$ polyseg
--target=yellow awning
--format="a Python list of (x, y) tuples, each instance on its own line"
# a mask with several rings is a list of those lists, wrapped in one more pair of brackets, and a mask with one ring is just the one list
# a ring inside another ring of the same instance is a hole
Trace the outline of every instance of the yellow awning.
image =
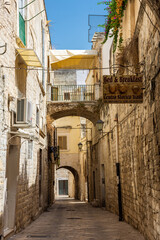
[(42, 67), (42, 65), (37, 55), (33, 49), (19, 48), (18, 47), (17, 51), (20, 55), (26, 64), (27, 66), (38, 67)]
[(96, 68), (96, 63), (97, 51), (95, 50), (51, 50), (50, 53), (51, 62), (51, 66), (53, 70), (64, 69), (91, 69)]

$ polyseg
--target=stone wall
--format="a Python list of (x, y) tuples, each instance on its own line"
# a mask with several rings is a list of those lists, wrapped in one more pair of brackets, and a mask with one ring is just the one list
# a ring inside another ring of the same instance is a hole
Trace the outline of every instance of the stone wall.
[[(122, 199), (122, 208), (124, 220), (140, 230), (148, 240), (160, 239), (160, 221), (159, 216), (160, 206), (159, 202), (160, 190), (159, 186), (160, 174), (160, 159), (159, 144), (160, 140), (159, 136), (160, 132), (159, 125), (159, 113), (160, 109), (159, 98), (160, 60), (160, 54), (158, 24), (155, 28), (152, 24), (156, 24), (156, 18), (148, 5), (145, 5), (145, 12), (141, 5), (139, 12), (133, 37), (138, 37), (138, 46), (139, 60), (142, 64), (141, 71), (143, 75), (144, 99), (142, 104), (111, 104), (103, 108), (101, 116), (105, 123), (105, 131), (111, 132), (100, 141), (104, 146), (108, 140), (108, 152), (105, 157), (106, 177), (106, 209), (118, 213), (117, 183), (116, 178), (116, 164), (117, 160), (116, 153), (119, 152), (119, 158), (121, 179)], [(118, 120), (119, 150), (116, 149), (116, 123), (114, 120), (117, 113)], [(100, 162), (103, 162), (102, 156), (99, 155)], [(149, 19), (146, 12), (150, 15), (151, 21)]]
[[(120, 64), (117, 54), (123, 58), (122, 65), (133, 65), (133, 67), (125, 70), (122, 74), (134, 74), (136, 69), (135, 65), (140, 63), (140, 72), (143, 76), (144, 99), (142, 104), (102, 104), (100, 117), (104, 122), (103, 132), (99, 133), (95, 130), (95, 126), (92, 125), (92, 148), (87, 150), (91, 155), (89, 158), (88, 175), (90, 180), (89, 183), (90, 202), (96, 197), (100, 206), (103, 206), (103, 185), (105, 182), (105, 199), (106, 209), (119, 215), (118, 193), (116, 163), (120, 162), (120, 180), (121, 186), (123, 219), (136, 228), (144, 235), (147, 240), (158, 240), (160, 237), (160, 217), (159, 219), (160, 205), (159, 201), (160, 191), (159, 185), (160, 177), (160, 157), (159, 144), (160, 140), (159, 117), (160, 112), (159, 95), (160, 86), (159, 82), (160, 78), (160, 66), (159, 23), (155, 14), (155, 10), (150, 1), (143, 1), (141, 6), (138, 0), (129, 0), (124, 16), (122, 28), (124, 40), (124, 49), (120, 51), (119, 49), (113, 54), (111, 48), (110, 57), (110, 64)], [(96, 196), (94, 194), (93, 172), (96, 172)], [(98, 39), (93, 48), (100, 48), (99, 52), (106, 48), (99, 45)], [(105, 179), (103, 179), (102, 167), (104, 164)], [(135, 4), (135, 12), (133, 17), (133, 4)], [(148, 6), (147, 2), (151, 3)]]
[[(46, 105), (45, 86), (42, 85), (42, 78), (41, 73), (35, 69), (26, 71), (27, 66), (19, 55), (16, 49), (24, 47), (19, 37), (19, 20), (18, 1), (10, 0), (10, 5), (6, 5), (5, 1), (1, 1), (0, 14), (0, 28), (1, 32), (0, 41), (0, 46), (7, 43), (6, 53), (2, 47), (0, 51), (1, 56), (0, 61), (0, 116), (1, 120), (0, 127), (0, 143), (1, 147), (0, 152), (0, 233), (5, 236), (7, 234), (5, 230), (14, 231), (18, 231), (23, 228), (47, 206), (48, 202), (48, 169), (46, 127)], [(16, 111), (17, 97), (27, 98), (32, 104), (32, 128), (25, 128), (21, 129), (21, 134), (17, 131), (19, 127), (12, 127), (12, 111)], [(42, 62), (41, 19), (45, 27), (46, 19), (45, 13), (27, 23), (26, 30), (26, 35), (27, 43), (26, 48), (33, 48)], [(27, 19), (37, 14), (38, 11), (44, 8), (44, 2), (40, 0), (36, 2), (36, 6), (33, 2), (31, 7), (27, 9)], [(50, 39), (47, 26), (46, 28), (45, 35), (45, 68), (47, 65), (47, 56), (49, 48), (49, 43)], [(41, 174), (42, 180), (40, 193), (39, 170), (39, 153), (41, 150), (41, 164), (43, 167)], [(39, 125), (36, 121), (36, 110), (38, 106), (40, 114)], [(33, 149), (29, 151), (30, 140), (33, 140)], [(10, 195), (10, 188), (14, 192)], [(45, 73), (45, 82), (48, 76)], [(16, 149), (16, 154), (11, 150)], [(10, 171), (14, 166), (12, 173)]]
[(59, 71), (55, 71), (54, 74), (54, 81), (53, 79), (54, 85), (76, 85), (77, 83), (77, 79), (76, 70), (57, 70)]

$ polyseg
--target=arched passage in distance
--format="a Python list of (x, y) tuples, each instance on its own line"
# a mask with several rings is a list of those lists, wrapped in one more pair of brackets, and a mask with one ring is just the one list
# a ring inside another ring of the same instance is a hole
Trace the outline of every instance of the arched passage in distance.
[[(79, 199), (79, 176), (77, 171), (73, 168), (69, 166), (62, 166), (56, 169), (57, 172), (59, 169), (66, 169), (70, 171), (73, 175), (74, 177), (74, 189), (73, 193), (74, 191), (74, 196), (72, 196), (76, 199)], [(58, 195), (62, 195), (64, 194), (60, 194)], [(68, 184), (70, 184), (69, 181)], [(58, 180), (57, 178), (56, 181)], [(68, 195), (67, 193), (66, 195)], [(67, 181), (67, 178), (66, 179)]]

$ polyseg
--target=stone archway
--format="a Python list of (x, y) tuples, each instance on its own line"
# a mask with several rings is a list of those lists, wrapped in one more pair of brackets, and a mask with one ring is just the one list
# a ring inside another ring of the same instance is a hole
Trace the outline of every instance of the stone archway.
[(56, 169), (57, 170), (62, 169), (63, 168), (69, 170), (73, 175), (75, 179), (75, 199), (79, 199), (80, 194), (79, 183), (79, 175), (77, 171), (77, 170), (70, 166), (61, 166)]
[(94, 124), (99, 120), (100, 114), (99, 107), (96, 101), (95, 102), (77, 103), (71, 102), (70, 104), (69, 102), (57, 103), (51, 102), (47, 104), (47, 111), (48, 117), (53, 123), (53, 121), (63, 117), (70, 116), (78, 116), (83, 117), (89, 120)]

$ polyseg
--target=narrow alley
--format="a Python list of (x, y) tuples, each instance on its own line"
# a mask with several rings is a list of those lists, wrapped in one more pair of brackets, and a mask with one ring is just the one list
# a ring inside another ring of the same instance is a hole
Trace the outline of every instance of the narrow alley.
[(56, 203), (45, 212), (22, 232), (10, 238), (10, 240), (28, 240), (32, 239), (39, 240), (47, 239), (52, 240), (52, 239), (59, 240), (69, 240), (73, 239), (84, 240), (121, 240), (144, 240), (143, 236), (136, 230), (125, 222), (119, 222), (117, 216), (107, 211), (105, 211), (99, 208), (93, 208), (90, 204), (67, 198), (61, 198), (56, 201)]
[(71, 1), (35, 0), (0, 0), (0, 240), (133, 240), (160, 240), (160, 0), (110, 0), (106, 1), (94, 0)]

